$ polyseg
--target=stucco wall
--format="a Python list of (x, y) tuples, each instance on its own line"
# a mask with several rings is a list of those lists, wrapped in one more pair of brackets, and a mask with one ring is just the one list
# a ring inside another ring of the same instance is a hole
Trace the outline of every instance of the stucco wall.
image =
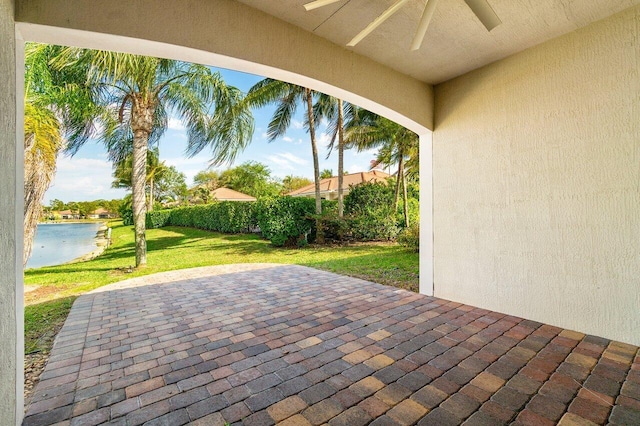
[(0, 144), (0, 316), (0, 423), (4, 425), (20, 424), (22, 418), (23, 366), (22, 266), (22, 242), (20, 238), (22, 223), (22, 204), (17, 205), (15, 200), (22, 200), (22, 190), (17, 181), (16, 165), (22, 161), (22, 155), (16, 148), (16, 46), (13, 16), (13, 0), (0, 0), (0, 77)]
[(437, 296), (640, 345), (640, 10), (635, 8), (435, 87), (434, 176), (434, 284)]

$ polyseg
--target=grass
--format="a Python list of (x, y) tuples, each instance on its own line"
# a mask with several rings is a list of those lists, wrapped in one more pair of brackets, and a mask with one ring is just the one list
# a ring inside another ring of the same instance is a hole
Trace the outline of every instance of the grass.
[(189, 228), (171, 227), (147, 230), (148, 255), (146, 267), (127, 272), (131, 266), (135, 265), (133, 228), (112, 220), (112, 244), (102, 256), (87, 262), (25, 270), (25, 285), (38, 287), (25, 295), (25, 352), (47, 351), (67, 315), (75, 298), (79, 295), (99, 287), (121, 280), (154, 273), (179, 269), (224, 264), (261, 262), (304, 265), (414, 291), (418, 290), (419, 255), (395, 244), (378, 243), (337, 246), (312, 246), (301, 249), (290, 249), (276, 248), (256, 235), (228, 235)]

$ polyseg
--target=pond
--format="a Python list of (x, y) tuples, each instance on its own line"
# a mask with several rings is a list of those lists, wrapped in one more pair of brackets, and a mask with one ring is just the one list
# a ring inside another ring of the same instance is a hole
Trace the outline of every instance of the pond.
[(38, 225), (36, 235), (34, 240), (32, 254), (25, 268), (36, 268), (61, 264), (68, 262), (92, 251), (96, 248), (96, 234), (102, 223), (74, 223), (52, 224), (43, 223)]

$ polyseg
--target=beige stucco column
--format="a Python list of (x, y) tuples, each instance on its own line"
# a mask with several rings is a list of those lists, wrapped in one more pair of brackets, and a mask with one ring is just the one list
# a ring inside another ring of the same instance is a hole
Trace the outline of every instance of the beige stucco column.
[(19, 89), (22, 85), (22, 75), (17, 76), (16, 69), (22, 69), (22, 46), (16, 51), (16, 43), (13, 0), (0, 0), (0, 80), (0, 418), (3, 425), (18, 425), (22, 422), (23, 404), (23, 302), (22, 259), (22, 179), (17, 178), (22, 172), (22, 146), (18, 147), (18, 141), (23, 139), (16, 120), (21, 120), (22, 114), (17, 107), (16, 99), (21, 97)]

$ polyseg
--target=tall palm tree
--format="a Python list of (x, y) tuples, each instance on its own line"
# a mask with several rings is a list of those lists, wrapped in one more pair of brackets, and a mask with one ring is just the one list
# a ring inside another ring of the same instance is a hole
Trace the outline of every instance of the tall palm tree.
[(373, 166), (380, 164), (390, 165), (397, 164), (396, 183), (393, 207), (397, 212), (400, 191), (403, 187), (403, 210), (405, 226), (409, 227), (406, 174), (406, 164), (416, 164), (418, 157), (419, 138), (415, 133), (392, 121), (371, 112), (359, 108), (354, 114), (354, 118), (349, 123), (347, 127), (347, 143), (356, 146), (360, 151), (378, 147), (378, 154)]
[[(147, 207), (147, 211), (152, 211), (155, 199), (155, 183), (167, 173), (168, 168), (164, 161), (159, 161), (159, 151), (157, 147), (149, 149), (147, 156), (146, 175), (145, 183), (148, 192)], [(132, 175), (133, 159), (131, 153), (121, 161), (115, 164), (113, 175), (115, 180), (111, 183), (113, 188), (121, 188), (132, 189)]]
[[(168, 117), (170, 113), (176, 114), (186, 125), (188, 137), (187, 154), (194, 156), (206, 147), (212, 147), (213, 164), (229, 163), (250, 142), (253, 131), (253, 119), (249, 110), (243, 102), (243, 95), (237, 88), (226, 85), (219, 73), (214, 73), (206, 66), (165, 59), (105, 51), (91, 51), (67, 47), (55, 64), (61, 69), (74, 64), (80, 64), (88, 69), (85, 83), (92, 88), (97, 103), (105, 107), (108, 113), (99, 116), (102, 129), (98, 137), (106, 146), (112, 160), (118, 161), (131, 152), (133, 160), (132, 175), (132, 200), (135, 232), (136, 266), (146, 265), (145, 192), (146, 168), (148, 147), (156, 144), (167, 129)], [(80, 147), (82, 143), (70, 143), (67, 149), (73, 156)]]
[(332, 137), (329, 146), (328, 158), (334, 148), (337, 138), (338, 160), (338, 216), (342, 219), (344, 210), (344, 195), (343, 187), (344, 165), (345, 135), (345, 123), (353, 120), (355, 108), (352, 104), (345, 102), (340, 99), (324, 94), (320, 94), (314, 108), (314, 114), (317, 122), (322, 118), (328, 119), (329, 123), (328, 130)]
[(81, 142), (86, 140), (90, 133), (91, 118), (97, 111), (91, 101), (90, 93), (82, 87), (82, 70), (76, 67), (68, 68), (62, 71), (53, 70), (50, 66), (50, 62), (60, 51), (61, 47), (34, 43), (27, 43), (25, 47), (24, 149), (25, 170), (24, 179), (24, 239), (23, 266), (31, 255), (33, 240), (42, 211), (42, 200), (55, 174), (57, 157), (65, 139), (71, 142)]
[[(317, 93), (310, 89), (293, 84), (269, 78), (265, 78), (254, 85), (249, 91), (247, 97), (248, 102), (251, 106), (262, 107), (275, 102), (277, 107), (267, 129), (267, 134), (270, 142), (285, 134), (297, 109), (300, 104), (304, 105), (306, 112), (305, 125), (310, 135), (314, 172), (314, 177), (316, 212), (318, 216), (322, 214), (322, 203), (320, 193), (320, 174), (316, 136), (316, 122), (313, 111), (314, 98), (318, 97)], [(319, 243), (323, 242), (322, 226), (316, 226), (316, 239)]]

